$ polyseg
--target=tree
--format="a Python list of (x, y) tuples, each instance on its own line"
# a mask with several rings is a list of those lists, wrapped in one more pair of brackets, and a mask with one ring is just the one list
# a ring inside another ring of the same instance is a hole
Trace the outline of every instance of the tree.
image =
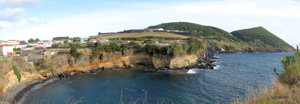
[(38, 39), (40, 38), (37, 38), (33, 41), (36, 43), (41, 40)]
[(122, 44), (120, 47), (122, 51), (125, 51), (131, 49), (130, 46), (131, 45), (126, 44)]
[(184, 44), (182, 45), (183, 51), (187, 51), (189, 47), (188, 46), (187, 44)]
[(198, 51), (199, 51), (199, 49), (203, 48), (202, 42), (196, 38), (194, 37), (190, 38), (189, 39), (189, 50), (188, 50), (190, 54), (195, 53)]
[(160, 47), (158, 45), (152, 44), (146, 44), (145, 49), (146, 52), (151, 55), (154, 55), (160, 51)]
[(54, 37), (53, 40), (60, 40), (69, 39), (69, 37), (67, 36), (65, 37)]
[(80, 42), (81, 38), (79, 37), (74, 37), (73, 40), (73, 42)]
[(34, 41), (33, 37), (32, 39), (31, 37), (28, 41), (28, 43), (33, 43)]
[(72, 56), (76, 58), (78, 58), (82, 56), (82, 53), (78, 52), (77, 47), (76, 45), (71, 45), (70, 53), (71, 55)]
[(112, 50), (112, 52), (119, 51), (121, 51), (121, 49), (119, 45), (115, 42), (111, 42), (109, 45), (109, 46)]
[(66, 40), (65, 39), (64, 44), (67, 44), (68, 42), (68, 40)]

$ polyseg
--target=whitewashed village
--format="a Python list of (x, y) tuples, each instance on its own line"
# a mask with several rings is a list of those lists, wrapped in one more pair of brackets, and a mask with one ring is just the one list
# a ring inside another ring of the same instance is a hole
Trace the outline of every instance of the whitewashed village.
[[(38, 38), (32, 41), (28, 40), (0, 40), (0, 56), (10, 57), (11, 56), (17, 56), (21, 55), (16, 52), (24, 51), (37, 50), (41, 50), (46, 49), (51, 47), (55, 44), (63, 44), (67, 42), (73, 42), (73, 39), (55, 40), (39, 40)], [(81, 44), (83, 43), (87, 43), (87, 39), (85, 38), (81, 39), (80, 38), (80, 42), (77, 42)]]
[[(101, 43), (105, 43), (110, 41), (111, 40), (106, 38), (98, 39), (92, 39), (88, 40), (88, 38), (84, 38), (76, 37), (70, 38), (67, 36), (63, 36), (59, 37), (55, 37), (51, 40), (39, 40), (38, 38), (34, 39), (24, 40), (0, 40), (0, 55), (1, 57), (5, 57), (22, 56), (22, 52), (27, 54), (31, 52), (32, 54), (34, 50), (40, 50), (44, 51), (39, 54), (42, 55), (52, 55), (57, 54), (58, 50), (53, 50), (51, 51), (52, 48), (58, 48), (58, 46), (60, 46), (59, 48), (67, 48), (69, 47), (69, 43), (72, 43), (81, 44), (81, 46), (87, 46), (88, 43), (97, 43), (97, 42)], [(98, 35), (109, 34), (114, 34), (133, 33), (153, 32), (163, 32), (174, 33), (184, 35), (188, 35), (190, 36), (194, 34), (194, 32), (190, 32), (175, 30), (165, 30), (161, 28), (156, 28), (158, 29), (134, 29), (126, 30), (118, 32), (113, 32), (103, 33), (99, 32)], [(122, 44), (127, 44), (131, 41), (124, 40), (126, 41), (118, 41)], [(158, 40), (155, 40), (154, 43), (159, 43)], [(163, 45), (170, 45), (167, 43)], [(143, 42), (137, 42), (140, 44)], [(175, 42), (179, 42), (179, 39), (178, 41)]]

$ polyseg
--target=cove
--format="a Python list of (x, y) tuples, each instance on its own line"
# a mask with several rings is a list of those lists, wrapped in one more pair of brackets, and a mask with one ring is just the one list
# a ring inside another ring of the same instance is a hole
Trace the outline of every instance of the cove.
[(215, 54), (222, 59), (217, 60), (216, 64), (219, 69), (213, 70), (206, 69), (206, 70), (197, 69), (197, 73), (193, 74), (186, 74), (186, 71), (166, 72), (145, 72), (141, 70), (130, 70), (108, 71), (95, 74), (75, 74), (67, 78), (54, 80), (42, 86), (35, 87), (25, 94), (24, 103), (31, 103), (48, 104), (46, 103), (62, 104), (80, 102), (87, 104), (108, 104), (112, 103), (113, 104), (124, 102), (125, 103), (136, 102), (141, 103), (146, 102), (150, 104), (154, 104), (163, 102), (180, 104), (187, 103), (229, 103), (238, 96), (245, 96), (248, 91), (252, 88), (254, 89), (258, 86), (272, 86), (272, 80), (277, 77), (273, 71), (273, 67), (276, 67), (278, 72), (280, 73), (284, 70), (278, 56), (283, 57), (282, 52), (276, 52), (274, 53), (241, 53), (219, 54)]

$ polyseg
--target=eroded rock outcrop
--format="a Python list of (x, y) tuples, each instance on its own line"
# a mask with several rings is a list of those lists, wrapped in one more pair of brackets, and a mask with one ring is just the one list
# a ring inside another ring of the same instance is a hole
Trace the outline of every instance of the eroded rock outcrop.
[[(14, 96), (23, 89), (30, 84), (34, 82), (36, 82), (46, 79), (39, 74), (39, 73), (33, 66), (22, 59), (20, 58), (3, 58), (1, 59), (0, 60), (0, 103), (8, 103), (12, 101)], [(17, 66), (16, 67), (19, 72), (21, 76), (21, 78), (20, 83), (17, 78), (12, 68), (13, 66)]]
[(196, 63), (199, 57), (198, 56), (193, 54), (189, 55), (181, 55), (177, 57), (173, 57), (161, 55), (153, 56), (150, 55), (142, 52), (138, 53), (133, 53), (132, 51), (129, 51), (125, 52), (110, 52), (112, 53), (103, 52), (99, 53), (99, 57), (94, 60), (91, 62), (89, 55), (89, 53), (86, 53), (82, 56), (78, 58), (75, 58), (68, 54), (58, 55), (53, 56), (44, 58), (44, 59), (37, 63), (36, 64), (40, 66), (44, 70), (40, 72), (42, 73), (42, 75), (46, 77), (53, 77), (58, 76), (65, 73), (78, 72), (88, 72), (92, 69), (93, 71), (97, 71), (115, 69), (133, 68), (138, 66), (142, 66), (141, 68), (149, 69), (153, 70), (162, 69), (169, 69), (185, 67)]

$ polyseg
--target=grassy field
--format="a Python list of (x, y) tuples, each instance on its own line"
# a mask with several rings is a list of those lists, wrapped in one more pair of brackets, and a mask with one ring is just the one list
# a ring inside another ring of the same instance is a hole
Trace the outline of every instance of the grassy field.
[(94, 36), (89, 37), (89, 39), (97, 39), (108, 38), (106, 39), (113, 38), (132, 38), (147, 37), (160, 37), (168, 39), (168, 38), (173, 39), (186, 39), (190, 37), (188, 36), (186, 36), (177, 34), (162, 32), (144, 32), (142, 33), (128, 33), (112, 34), (105, 34)]

